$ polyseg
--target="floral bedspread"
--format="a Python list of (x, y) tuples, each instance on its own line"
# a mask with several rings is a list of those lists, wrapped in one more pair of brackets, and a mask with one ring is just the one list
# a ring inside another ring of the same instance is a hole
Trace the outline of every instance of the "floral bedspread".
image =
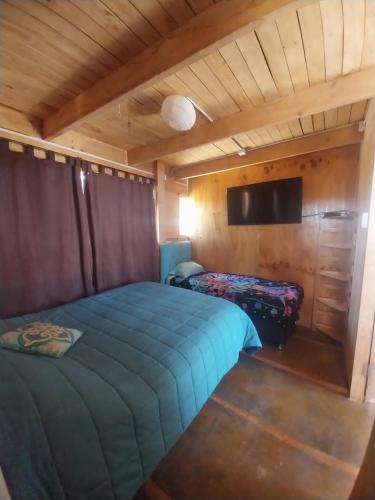
[(290, 329), (299, 318), (298, 312), (304, 296), (303, 288), (297, 284), (283, 281), (272, 281), (252, 276), (213, 272), (204, 272), (187, 278), (178, 284), (173, 278), (170, 282), (171, 285), (188, 289), (213, 296), (220, 297), (233, 302), (240, 306), (253, 320), (257, 319), (270, 320), (277, 323), (282, 328)]

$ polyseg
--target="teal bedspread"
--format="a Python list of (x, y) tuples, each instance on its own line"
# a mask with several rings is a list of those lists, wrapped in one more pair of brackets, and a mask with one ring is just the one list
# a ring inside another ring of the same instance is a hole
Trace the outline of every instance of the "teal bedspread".
[(131, 497), (194, 418), (226, 372), (237, 362), (242, 347), (256, 348), (260, 346), (259, 338), (248, 316), (237, 306), (224, 300), (165, 285), (147, 282), (129, 285), (112, 290), (40, 313), (0, 321), (0, 333), (30, 321), (43, 320), (82, 330), (84, 334), (75, 346), (60, 360), (0, 349), (0, 464), (14, 500), (72, 499), (83, 500), (127, 499)]

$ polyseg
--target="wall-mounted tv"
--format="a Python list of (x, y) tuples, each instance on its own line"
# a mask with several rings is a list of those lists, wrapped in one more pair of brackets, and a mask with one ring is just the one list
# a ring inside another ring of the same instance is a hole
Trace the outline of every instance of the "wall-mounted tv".
[(228, 225), (251, 225), (278, 224), (301, 223), (302, 211), (302, 177), (291, 178), (274, 181), (258, 183), (236, 187), (227, 188)]

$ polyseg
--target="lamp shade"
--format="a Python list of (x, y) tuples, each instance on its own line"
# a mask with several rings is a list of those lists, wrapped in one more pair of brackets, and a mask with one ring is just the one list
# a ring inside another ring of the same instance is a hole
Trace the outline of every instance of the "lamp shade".
[(191, 129), (194, 125), (196, 120), (196, 112), (192, 103), (185, 96), (177, 95), (169, 95), (163, 102), (161, 110), (161, 115), (164, 122), (174, 130), (183, 131)]

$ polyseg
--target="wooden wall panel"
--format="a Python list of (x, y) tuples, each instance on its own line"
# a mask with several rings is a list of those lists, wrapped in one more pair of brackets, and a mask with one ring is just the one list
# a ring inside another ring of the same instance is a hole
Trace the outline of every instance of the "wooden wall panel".
[(190, 180), (189, 188), (190, 196), (197, 206), (197, 215), (195, 233), (192, 237), (194, 259), (201, 263), (207, 269), (225, 272), (252, 274), (267, 278), (293, 281), (303, 285), (305, 292), (305, 299), (302, 307), (300, 324), (311, 327), (319, 217), (304, 218), (302, 224), (259, 226), (227, 226), (226, 188), (247, 184), (299, 176), (303, 176), (303, 214), (310, 214), (323, 211), (355, 208), (356, 183), (359, 147), (355, 145), (326, 151), (206, 176)]
[(179, 202), (180, 196), (187, 195), (187, 182), (180, 181), (176, 181), (168, 175), (169, 173), (170, 167), (160, 161), (156, 161), (154, 166), (155, 170), (155, 174), (157, 181), (156, 191), (157, 209), (157, 216), (159, 240), (160, 243), (169, 240), (175, 240), (179, 238)]

